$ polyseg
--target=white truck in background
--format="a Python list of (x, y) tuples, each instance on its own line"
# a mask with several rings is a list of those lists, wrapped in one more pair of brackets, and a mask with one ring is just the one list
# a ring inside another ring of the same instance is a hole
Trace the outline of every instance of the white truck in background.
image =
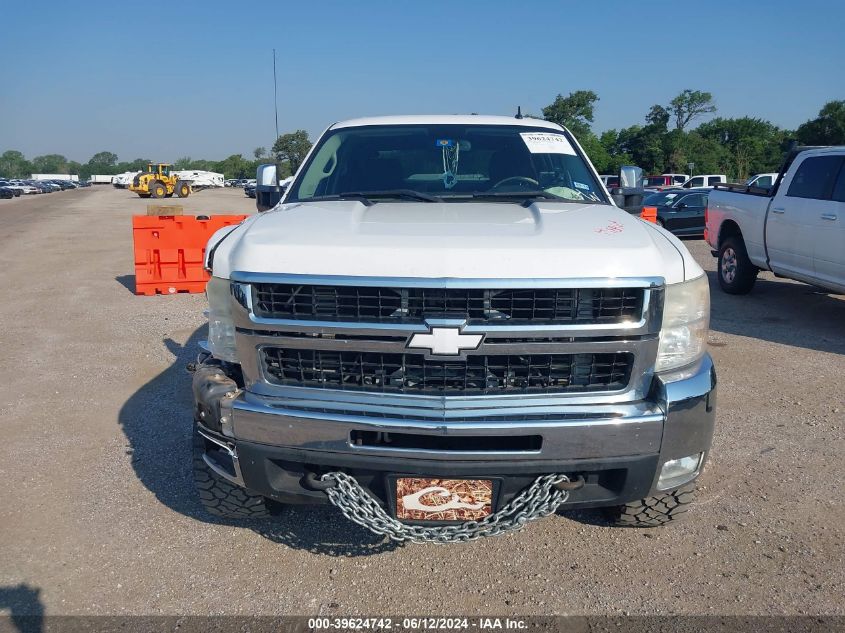
[(789, 154), (771, 188), (745, 185), (719, 185), (709, 194), (705, 236), (718, 260), (717, 272), (721, 288), (729, 294), (745, 294), (753, 288), (759, 270), (771, 270), (775, 275), (812, 284), (834, 292), (845, 292), (845, 146), (797, 148)]
[(109, 174), (105, 175), (91, 175), (88, 181), (92, 184), (112, 184), (114, 175)]
[(745, 185), (763, 188), (769, 188), (773, 186), (779, 174), (780, 173), (775, 172), (771, 173), (761, 173), (753, 176), (746, 180)]
[(683, 188), (711, 188), (718, 184), (727, 182), (727, 177), (723, 174), (704, 174), (691, 177), (680, 185)]

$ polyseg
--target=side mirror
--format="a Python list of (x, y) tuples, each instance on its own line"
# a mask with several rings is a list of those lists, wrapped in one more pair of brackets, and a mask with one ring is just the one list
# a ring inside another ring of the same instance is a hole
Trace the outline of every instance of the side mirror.
[(679, 210), (680, 210), (688, 208), (688, 206), (686, 203), (682, 202), (680, 203), (679, 203), (674, 207)]
[(625, 188), (639, 188), (643, 179), (643, 171), (641, 168), (634, 166), (626, 165), (620, 167), (619, 177), (620, 187)]
[(277, 164), (262, 164), (258, 166), (256, 174), (256, 207), (259, 212), (266, 211), (276, 206), (280, 200), (284, 191), (279, 185), (278, 175), (279, 171)]

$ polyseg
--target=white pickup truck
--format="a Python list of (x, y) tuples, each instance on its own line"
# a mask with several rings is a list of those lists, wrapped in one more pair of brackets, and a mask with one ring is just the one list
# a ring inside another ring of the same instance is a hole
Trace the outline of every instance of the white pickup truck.
[(207, 247), (209, 326), (207, 346), (194, 368), (194, 476), (202, 502), (213, 515), (260, 518), (285, 503), (333, 503), (351, 520), (398, 541), (462, 541), (508, 531), (563, 508), (602, 507), (620, 525), (655, 526), (674, 520), (687, 508), (710, 449), (715, 413), (715, 370), (706, 349), (709, 314), (708, 279), (682, 243), (670, 234), (615, 207), (575, 137), (558, 125), (534, 119), (478, 116), (416, 116), (361, 119), (334, 124), (321, 136), (286, 190), (272, 165), (259, 167), (258, 188), (285, 189), (278, 205), (214, 234)]
[(845, 147), (819, 147), (794, 149), (788, 156), (772, 187), (759, 187), (744, 185), (719, 185), (710, 193), (706, 215), (706, 238), (718, 260), (718, 277), (721, 288), (730, 294), (745, 294), (753, 288), (759, 270), (770, 270), (778, 276), (806, 282), (836, 292), (845, 292)]

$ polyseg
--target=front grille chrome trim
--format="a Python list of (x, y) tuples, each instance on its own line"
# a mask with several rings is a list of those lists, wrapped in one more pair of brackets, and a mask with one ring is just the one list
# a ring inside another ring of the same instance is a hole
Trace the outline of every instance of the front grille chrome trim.
[(418, 278), (396, 277), (358, 277), (260, 273), (233, 271), (230, 276), (231, 281), (246, 283), (274, 283), (330, 286), (335, 285), (366, 286), (421, 287), (451, 289), (478, 288), (521, 288), (525, 289), (540, 288), (657, 288), (666, 284), (663, 277), (576, 278), (528, 278), (510, 279), (488, 278)]
[[(345, 406), (398, 408), (417, 407), (435, 412), (466, 406), (470, 408), (514, 408), (526, 403), (555, 405), (597, 402), (632, 402), (646, 397), (654, 374), (654, 364), (662, 319), (664, 279), (655, 277), (555, 279), (444, 279), (291, 275), (233, 272), (231, 276), (237, 291), (231, 298), (239, 360), (242, 364), (246, 390), (260, 397), (288, 397), (325, 403), (326, 408), (340, 410)], [(400, 287), (463, 288), (641, 288), (643, 292), (640, 319), (613, 323), (538, 323), (500, 324), (496, 322), (465, 324), (460, 331), (467, 334), (485, 334), (484, 340), (477, 350), (468, 351), (463, 355), (572, 354), (631, 353), (635, 356), (627, 386), (623, 389), (602, 391), (514, 392), (433, 395), (428, 393), (390, 393), (377, 391), (333, 389), (329, 387), (301, 387), (276, 385), (265, 376), (261, 355), (262, 346), (271, 346), (307, 349), (362, 351), (388, 353), (408, 353), (407, 341), (415, 333), (430, 332), (431, 319), (421, 323), (315, 321), (307, 319), (268, 319), (255, 316), (253, 308), (254, 293), (249, 290), (249, 283), (266, 283)]]

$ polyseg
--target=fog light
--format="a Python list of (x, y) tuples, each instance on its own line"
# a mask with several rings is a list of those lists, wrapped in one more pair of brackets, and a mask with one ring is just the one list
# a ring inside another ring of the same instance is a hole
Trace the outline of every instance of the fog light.
[(699, 469), (702, 460), (703, 452), (693, 455), (665, 462), (661, 470), (657, 484), (657, 488), (661, 490), (665, 490), (677, 487), (687, 482), (693, 478)]

